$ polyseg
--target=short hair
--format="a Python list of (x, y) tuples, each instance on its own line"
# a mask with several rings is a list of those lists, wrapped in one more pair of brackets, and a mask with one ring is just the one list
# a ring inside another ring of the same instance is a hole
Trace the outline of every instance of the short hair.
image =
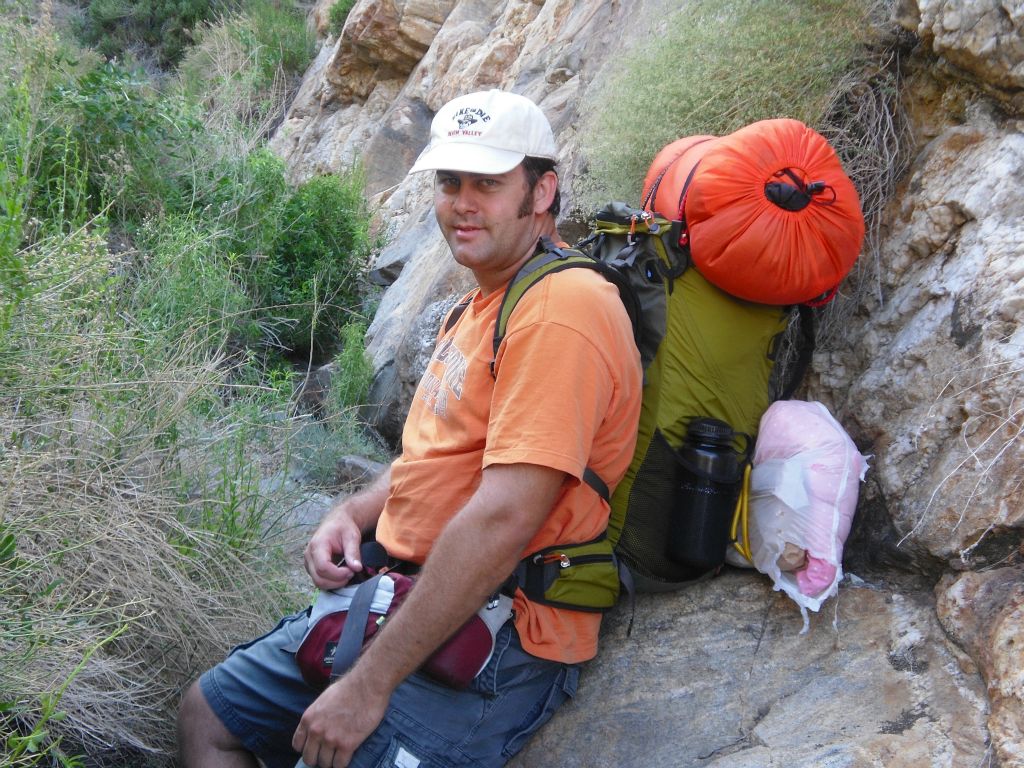
[[(528, 189), (532, 192), (540, 178), (549, 171), (556, 173), (556, 161), (546, 158), (526, 156), (521, 163), (525, 172)], [(553, 217), (557, 217), (560, 211), (560, 191), (556, 185), (555, 194), (548, 211)]]

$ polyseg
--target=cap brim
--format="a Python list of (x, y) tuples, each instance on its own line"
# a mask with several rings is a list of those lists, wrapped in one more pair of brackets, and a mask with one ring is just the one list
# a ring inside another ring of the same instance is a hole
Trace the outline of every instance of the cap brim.
[(512, 170), (524, 160), (526, 154), (517, 152), (466, 143), (451, 143), (424, 150), (411, 169), (410, 173), (426, 171), (446, 170), (470, 173), (487, 174), (502, 174)]

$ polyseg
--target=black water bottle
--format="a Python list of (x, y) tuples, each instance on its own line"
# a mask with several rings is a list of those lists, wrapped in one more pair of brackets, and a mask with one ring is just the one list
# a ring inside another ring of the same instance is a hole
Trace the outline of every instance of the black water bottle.
[(728, 423), (712, 418), (698, 418), (690, 422), (684, 442), (677, 455), (679, 464), (668, 543), (668, 556), (675, 561), (701, 572), (713, 570), (723, 564), (729, 540), (730, 527), (741, 488), (744, 456), (732, 447), (736, 435)]

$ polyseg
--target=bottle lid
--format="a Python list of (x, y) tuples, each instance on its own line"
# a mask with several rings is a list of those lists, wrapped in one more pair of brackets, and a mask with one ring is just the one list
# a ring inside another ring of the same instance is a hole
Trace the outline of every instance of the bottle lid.
[(730, 445), (733, 438), (734, 433), (730, 425), (723, 421), (708, 417), (692, 419), (687, 428), (687, 437), (696, 440), (714, 443), (720, 445)]

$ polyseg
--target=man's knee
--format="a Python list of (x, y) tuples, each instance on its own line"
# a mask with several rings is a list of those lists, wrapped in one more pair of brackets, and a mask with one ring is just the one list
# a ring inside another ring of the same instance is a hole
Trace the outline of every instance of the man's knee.
[(240, 741), (226, 728), (210, 706), (197, 680), (186, 691), (181, 701), (177, 720), (179, 752), (182, 764), (186, 766), (194, 766), (203, 764), (203, 757), (213, 752), (235, 751), (243, 748)]

